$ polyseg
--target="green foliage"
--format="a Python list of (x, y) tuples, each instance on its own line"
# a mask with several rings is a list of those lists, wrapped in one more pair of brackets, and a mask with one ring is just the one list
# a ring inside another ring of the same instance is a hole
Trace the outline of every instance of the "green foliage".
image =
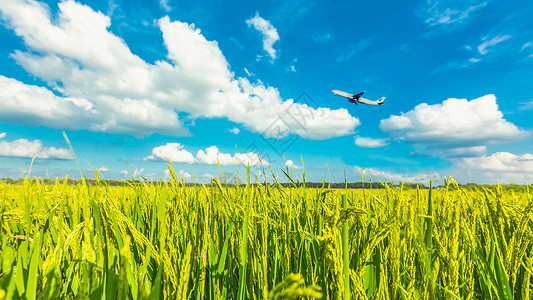
[(315, 187), (291, 179), (291, 173), (286, 170), (291, 186), (253, 182), (248, 178), (246, 185), (228, 186), (215, 179), (208, 185), (187, 185), (171, 173), (171, 182), (124, 182), (124, 186), (112, 186), (100, 181), (82, 182), (27, 180), (17, 184), (0, 182), (0, 299), (48, 299), (52, 298), (129, 299), (374, 299), (529, 299), (532, 290), (533, 254), (533, 196), (528, 190), (476, 187), (463, 188), (449, 180), (441, 188), (431, 190), (402, 186), (382, 185), (383, 189), (348, 189), (330, 189), (323, 183)]

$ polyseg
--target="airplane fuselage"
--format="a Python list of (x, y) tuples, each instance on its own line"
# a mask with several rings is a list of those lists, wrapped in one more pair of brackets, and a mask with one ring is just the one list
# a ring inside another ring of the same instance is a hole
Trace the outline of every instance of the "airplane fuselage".
[(379, 106), (383, 105), (383, 103), (385, 99), (385, 97), (383, 97), (375, 101), (360, 97), (366, 92), (364, 91), (355, 95), (350, 94), (339, 90), (334, 90), (332, 91), (335, 95), (340, 96), (346, 98), (350, 101), (348, 102), (354, 103), (356, 104), (361, 103), (369, 105)]

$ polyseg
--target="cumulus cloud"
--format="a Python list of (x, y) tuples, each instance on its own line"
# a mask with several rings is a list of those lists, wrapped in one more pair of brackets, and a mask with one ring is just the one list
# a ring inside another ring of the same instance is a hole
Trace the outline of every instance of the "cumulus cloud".
[(240, 129), (236, 127), (235, 127), (231, 129), (227, 129), (232, 133), (238, 135), (240, 133)]
[(417, 14), (424, 20), (424, 22), (431, 26), (458, 24), (466, 21), (473, 12), (482, 8), (487, 5), (487, 1), (468, 1), (468, 2), (457, 0), (446, 0), (442, 1), (428, 0), (421, 3)]
[(490, 155), (485, 155), (477, 157), (468, 157), (457, 160), (457, 164), (467, 169), (476, 170), (511, 172), (521, 172), (530, 174), (533, 174), (533, 154), (528, 153), (521, 155), (517, 155), (507, 152), (497, 152)]
[(183, 148), (185, 147), (179, 143), (166, 143), (168, 144), (153, 148), (151, 155), (143, 159), (148, 160), (169, 160), (173, 162), (186, 163), (192, 164), (196, 161), (192, 154)]
[(230, 154), (222, 153), (220, 152), (216, 146), (213, 146), (206, 148), (204, 152), (204, 150), (199, 150), (197, 154), (197, 157), (200, 162), (206, 164), (210, 164), (231, 165), (235, 163), (234, 159)]
[(295, 163), (291, 160), (286, 160), (285, 163), (285, 165), (289, 168), (299, 169), (300, 167), (294, 164)]
[[(67, 149), (63, 148), (47, 147), (43, 147), (42, 141), (37, 139), (32, 141), (25, 139), (17, 139), (12, 141), (8, 141), (0, 140), (0, 156), (13, 157), (32, 158), (39, 152), (37, 158), (46, 159), (60, 159), (69, 160), (73, 159), (71, 152)], [(0, 139), (6, 138), (6, 133), (0, 133)]]
[(180, 170), (177, 175), (179, 179), (180, 178), (187, 179), (192, 178), (192, 175), (189, 173), (183, 170)]
[(248, 165), (253, 166), (264, 165), (268, 165), (268, 161), (260, 160), (259, 156), (253, 152), (243, 153), (236, 153), (233, 155), (225, 153), (221, 153), (216, 146), (211, 146), (203, 150), (199, 150), (196, 157), (200, 163), (209, 164), (215, 165), (219, 163), (221, 165), (242, 165), (246, 166)]
[(276, 60), (276, 51), (273, 47), (273, 44), (280, 39), (277, 31), (275, 27), (269, 21), (264, 19), (260, 16), (257, 11), (256, 14), (253, 18), (246, 20), (247, 26), (252, 26), (263, 35), (263, 49), (268, 53), (272, 60)]
[(499, 109), (494, 95), (487, 95), (470, 101), (463, 99), (448, 99), (441, 104), (429, 105), (424, 103), (417, 106), (412, 110), (400, 115), (394, 115), (381, 121), (380, 128), (388, 133), (392, 139), (403, 140), (413, 145), (418, 152), (430, 154), (437, 157), (445, 158), (452, 165), (451, 174), (460, 174), (461, 169), (465, 170), (466, 174), (463, 180), (472, 180), (476, 182), (494, 182), (498, 180), (508, 182), (522, 182), (525, 176), (533, 176), (533, 154), (516, 155), (505, 151), (487, 155), (488, 146), (520, 140), (529, 136), (530, 132), (520, 129), (512, 123), (504, 119), (503, 114)]
[(355, 139), (355, 144), (360, 147), (372, 148), (376, 148), (383, 147), (387, 145), (387, 139), (377, 139), (362, 137), (357, 136)]
[(156, 147), (152, 149), (152, 154), (144, 158), (144, 160), (170, 160), (173, 162), (190, 163), (188, 164), (197, 163), (216, 165), (219, 163), (221, 165), (243, 165), (245, 166), (249, 164), (250, 166), (269, 165), (268, 161), (262, 159), (260, 160), (258, 155), (252, 152), (242, 153), (236, 153), (233, 155), (227, 153), (223, 153), (219, 151), (218, 147), (214, 146), (209, 147), (204, 150), (199, 150), (195, 158), (191, 153), (184, 149), (184, 146), (179, 143), (168, 143), (165, 145)]
[(106, 167), (104, 166), (100, 166), (102, 167), (96, 169), (100, 172), (107, 172), (110, 170)]
[(213, 175), (210, 173), (205, 173), (202, 175), (201, 176), (207, 179), (215, 178), (218, 176)]
[[(152, 64), (146, 62), (132, 52), (121, 38), (108, 31), (111, 21), (109, 17), (71, 0), (60, 2), (57, 16), (52, 16), (47, 6), (33, 0), (0, 1), (1, 19), (24, 41), (27, 51), (17, 51), (11, 55), (26, 71), (46, 82), (49, 88), (27, 85), (17, 80), (4, 77), (0, 79), (0, 121), (27, 125), (28, 122), (55, 128), (85, 129), (142, 136), (158, 133), (177, 136), (190, 134), (176, 112), (188, 113), (190, 117), (225, 118), (242, 125), (253, 132), (262, 133), (279, 118), (286, 119), (287, 127), (294, 128), (293, 133), (309, 139), (323, 139), (350, 134), (360, 122), (344, 109), (310, 108), (316, 117), (306, 128), (286, 114), (287, 107), (308, 108), (305, 104), (293, 103), (292, 99), (284, 101), (275, 88), (266, 86), (262, 82), (252, 83), (246, 78), (235, 78), (216, 41), (208, 41), (194, 25), (178, 21), (171, 21), (167, 16), (157, 21), (168, 53), (166, 61), (157, 61)], [(51, 111), (59, 111), (57, 115), (50, 114)], [(265, 24), (262, 28), (270, 28)]]
[(483, 155), (476, 157), (456, 158), (451, 161), (458, 167), (464, 169), (467, 173), (469, 178), (475, 178), (475, 181), (494, 183), (497, 181), (504, 183), (508, 183), (513, 182), (530, 184), (533, 177), (533, 154), (529, 153), (518, 155), (507, 152), (497, 152), (490, 155)]
[(439, 173), (435, 172), (427, 172), (411, 175), (413, 174), (401, 174), (393, 172), (384, 171), (371, 168), (363, 168), (356, 166), (353, 169), (354, 173), (359, 174), (363, 169), (363, 176), (367, 178), (367, 180), (369, 176), (373, 181), (379, 180), (383, 182), (391, 182), (398, 183), (402, 182), (411, 183), (427, 183), (433, 179), (439, 179), (440, 177)]
[(17, 80), (0, 75), (0, 120), (7, 122), (33, 126), (37, 125), (41, 125), (58, 128), (70, 127), (74, 129), (79, 129), (81, 125), (96, 119), (97, 112), (93, 108), (93, 104), (83, 98), (67, 97), (59, 97), (46, 88), (31, 85), (27, 85)]
[[(176, 172), (176, 177), (179, 179), (188, 179), (192, 178), (192, 175), (190, 173), (183, 170), (178, 170), (180, 171)], [(169, 180), (171, 176), (170, 177), (170, 172), (167, 168), (164, 172), (164, 179)]]
[(381, 120), (380, 125), (381, 130), (389, 133), (391, 138), (405, 141), (414, 145), (420, 149), (429, 151), (440, 156), (458, 156), (478, 155), (486, 151), (485, 145), (499, 144), (514, 141), (528, 137), (530, 133), (520, 129), (512, 123), (503, 118), (503, 114), (499, 109), (494, 95), (491, 94), (472, 100), (450, 98), (441, 104), (430, 105), (423, 103), (416, 106), (413, 110)]

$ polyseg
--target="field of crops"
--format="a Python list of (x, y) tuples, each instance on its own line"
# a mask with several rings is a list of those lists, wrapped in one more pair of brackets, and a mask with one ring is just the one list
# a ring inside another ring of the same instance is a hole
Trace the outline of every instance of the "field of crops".
[(530, 299), (533, 289), (533, 192), (496, 191), (455, 189), (452, 181), (447, 188), (437, 190), (390, 188), (375, 190), (366, 189), (354, 190), (298, 187), (287, 188), (274, 184), (257, 183), (228, 187), (214, 179), (211, 184), (199, 187), (187, 187), (177, 179), (173, 171), (170, 183), (133, 183), (127, 187), (113, 187), (102, 185), (69, 185), (60, 181), (48, 186), (35, 178), (17, 186), (0, 183), (1, 213), (0, 299), (22, 298), (162, 299), (315, 299)]

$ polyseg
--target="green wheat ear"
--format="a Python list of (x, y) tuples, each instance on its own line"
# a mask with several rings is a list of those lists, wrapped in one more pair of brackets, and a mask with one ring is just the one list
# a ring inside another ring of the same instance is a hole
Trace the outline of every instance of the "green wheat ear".
[(279, 182), (273, 172), (272, 182), (254, 182), (248, 166), (246, 184), (227, 185), (215, 178), (207, 185), (188, 186), (177, 178), (169, 161), (170, 182), (129, 182), (124, 186), (111, 186), (102, 181), (92, 187), (86, 180), (81, 184), (67, 180), (51, 182), (28, 178), (20, 184), (0, 183), (0, 299), (98, 298), (115, 299), (449, 299), (530, 299), (533, 285), (533, 195), (528, 187), (515, 191), (506, 186), (464, 189), (450, 178), (441, 189), (430, 182), (430, 189), (382, 184), (383, 189), (350, 189), (346, 178), (343, 189), (334, 189), (323, 180), (320, 188), (313, 188), (311, 183), (294, 180), (293, 175), (283, 168), (284, 182)]

